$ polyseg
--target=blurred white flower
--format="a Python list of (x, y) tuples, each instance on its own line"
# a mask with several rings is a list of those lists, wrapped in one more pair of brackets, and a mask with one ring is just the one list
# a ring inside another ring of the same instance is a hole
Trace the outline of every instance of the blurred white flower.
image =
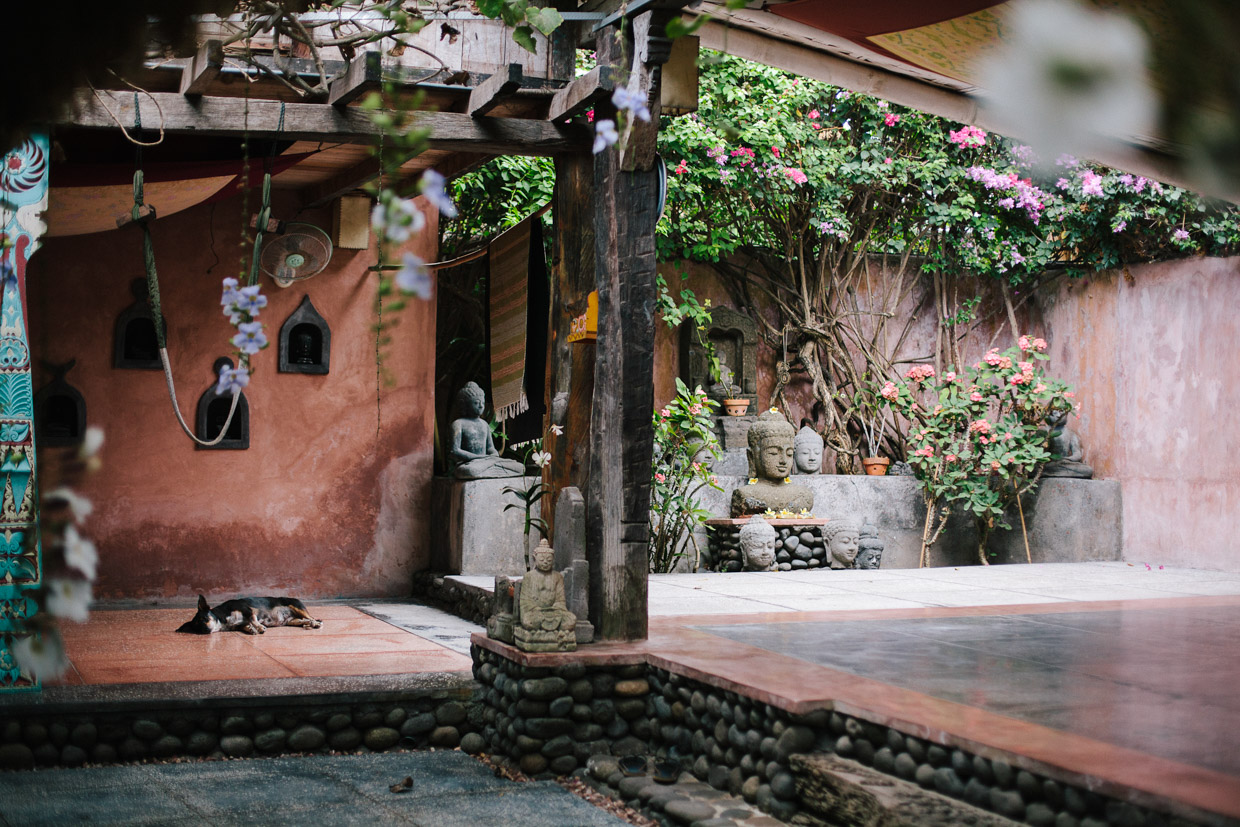
[(549, 452), (543, 451), (537, 451), (532, 454), (531, 458), (538, 468), (544, 468), (551, 460), (552, 456)]
[(65, 530), (64, 541), (64, 557), (67, 565), (79, 571), (91, 580), (95, 578), (98, 560), (97, 550), (93, 542), (81, 536), (73, 525), (68, 525)]
[(80, 525), (93, 511), (93, 506), (89, 499), (64, 486), (60, 486), (44, 494), (44, 502), (49, 505), (65, 504), (70, 510), (73, 518), (73, 522)]
[(102, 446), (104, 439), (104, 433), (101, 427), (95, 426), (90, 426), (86, 430), (79, 452), (80, 459), (89, 459), (95, 456)]
[(16, 639), (12, 645), (12, 654), (18, 665), (23, 671), (40, 679), (51, 679), (58, 678), (66, 672), (69, 665), (61, 639), (56, 632), (45, 632), (40, 635), (33, 635)]
[(1148, 79), (1146, 37), (1136, 23), (1120, 13), (1094, 10), (1071, 0), (1028, 0), (1013, 4), (1005, 25), (1004, 47), (982, 64), (980, 77), (986, 106), (998, 117), (1001, 128), (1031, 143), (1042, 158), (1053, 158), (1066, 151), (1084, 154), (1112, 140), (1152, 135), (1157, 103)]
[(88, 618), (90, 605), (92, 601), (91, 586), (89, 581), (61, 579), (48, 579), (47, 584), (47, 600), (46, 609), (51, 615), (84, 623)]
[(553, 424), (548, 428), (554, 435), (558, 436), (562, 435), (564, 431), (563, 427), (557, 424)]
[(427, 301), (433, 296), (433, 283), (430, 274), (421, 258), (409, 252), (405, 252), (402, 257), (402, 267), (397, 272), (394, 278), (395, 285), (403, 292), (414, 295)]

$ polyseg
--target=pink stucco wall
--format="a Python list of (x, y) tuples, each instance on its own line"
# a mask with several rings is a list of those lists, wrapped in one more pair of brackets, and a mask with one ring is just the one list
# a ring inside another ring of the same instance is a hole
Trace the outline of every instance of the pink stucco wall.
[[(337, 250), (326, 271), (284, 290), (260, 276), (269, 304), (260, 317), (273, 344), (254, 358), (254, 377), (246, 393), (251, 410), (249, 450), (198, 451), (175, 422), (162, 372), (112, 369), (113, 323), (132, 300), (128, 283), (143, 274), (140, 233), (132, 227), (88, 236), (52, 238), (32, 260), (28, 282), (32, 352), (35, 362), (78, 360), (66, 379), (85, 395), (88, 422), (104, 428), (103, 469), (84, 486), (96, 509), (86, 528), (100, 548), (96, 598), (159, 599), (206, 593), (213, 599), (239, 594), (284, 593), (305, 597), (408, 595), (412, 572), (425, 567), (429, 558), (427, 527), (433, 447), (434, 302), (410, 301), (383, 350), (384, 378), (376, 368), (373, 251)], [(212, 362), (232, 350), (228, 340), (233, 331), (219, 309), (220, 280), (238, 272), (239, 201), (190, 209), (155, 222), (153, 234), (180, 408), (191, 425), (198, 398), (212, 381)], [(330, 374), (319, 376), (277, 372), (279, 327), (307, 294), (332, 329)], [(409, 249), (433, 260), (436, 217), (428, 213), (430, 227)], [(297, 219), (330, 228), (330, 213), (316, 210)], [(295, 210), (277, 200), (274, 213), (285, 216)], [(36, 372), (36, 390), (49, 377)]]
[[(1080, 281), (1056, 280), (1020, 308), (1017, 319), (1023, 331), (1046, 337), (1050, 343), (1048, 372), (1074, 386), (1082, 409), (1069, 423), (1081, 437), (1086, 458), (1098, 478), (1117, 479), (1122, 485), (1124, 554), (1128, 561), (1240, 571), (1240, 554), (1233, 539), (1240, 535), (1240, 477), (1234, 457), (1240, 456), (1240, 373), (1230, 364), (1240, 337), (1240, 258), (1180, 260), (1102, 273)], [(966, 360), (975, 358), (991, 346), (1008, 347), (1013, 343), (997, 295), (988, 300), (991, 315), (962, 346)], [(673, 379), (679, 369), (673, 335), (660, 326), (656, 343), (656, 401), (667, 400), (674, 392)], [(901, 313), (918, 313), (904, 355), (929, 354), (934, 336), (933, 314), (923, 303), (924, 295), (902, 307)], [(717, 306), (731, 301), (707, 267), (691, 265), (688, 286)], [(764, 344), (759, 349), (759, 402), (766, 406), (772, 386), (775, 351)], [(795, 387), (789, 396), (794, 408), (804, 396)], [(665, 275), (678, 292), (680, 283), (669, 268)]]
[(1077, 387), (1082, 410), (1076, 426), (1084, 444), (1085, 458), (1101, 476), (1120, 480), (1123, 488), (1125, 560), (1232, 570), (1240, 569), (1240, 475), (1236, 458), (1240, 453), (1240, 385), (1234, 360), (1240, 338), (1240, 258), (1186, 260), (1133, 267), (1128, 272), (1110, 271), (1063, 286), (1044, 300), (1052, 363), (1058, 375)]

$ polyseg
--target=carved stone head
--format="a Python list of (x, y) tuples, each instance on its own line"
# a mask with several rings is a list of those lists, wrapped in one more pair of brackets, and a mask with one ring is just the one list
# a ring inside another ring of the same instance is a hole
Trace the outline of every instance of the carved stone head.
[(469, 418), (480, 417), (485, 405), (485, 393), (476, 382), (471, 381), (461, 388), (457, 395), (455, 402), (459, 416)]
[(545, 573), (552, 571), (554, 564), (554, 551), (544, 538), (534, 552), (534, 566), (536, 570)]
[(745, 561), (745, 569), (751, 571), (766, 571), (771, 569), (775, 562), (775, 545), (777, 534), (774, 528), (760, 516), (753, 516), (739, 531), (740, 544)]
[(828, 549), (830, 567), (834, 569), (852, 568), (857, 557), (859, 546), (859, 528), (856, 524), (849, 521), (832, 521), (823, 527), (823, 536)]
[(756, 477), (780, 483), (793, 471), (795, 429), (779, 411), (770, 410), (760, 415), (750, 428), (748, 434), (748, 454), (751, 477)]
[(796, 434), (794, 441), (794, 459), (797, 472), (804, 474), (818, 474), (821, 469), (824, 446), (824, 440), (815, 430), (808, 425), (804, 425)]

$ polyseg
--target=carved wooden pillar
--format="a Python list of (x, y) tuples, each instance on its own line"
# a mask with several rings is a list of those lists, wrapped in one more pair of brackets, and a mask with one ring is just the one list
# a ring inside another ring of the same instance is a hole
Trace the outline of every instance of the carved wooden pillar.
[(3, 480), (3, 501), (0, 505), (0, 692), (18, 689), (38, 689), (38, 683), (18, 671), (2, 635), (7, 632), (21, 632), (35, 605), (25, 594), (42, 583), (41, 552), (33, 536), (37, 520), (34, 504), (35, 481), (34, 412), (29, 342), (25, 325), (25, 285), (27, 262), (38, 247), (45, 226), (40, 218), (48, 198), (49, 142), (46, 134), (35, 134), (4, 155), (0, 179), (0, 199), (5, 203), (0, 215), (3, 236), (7, 243), (0, 250), (0, 456), (0, 476)]

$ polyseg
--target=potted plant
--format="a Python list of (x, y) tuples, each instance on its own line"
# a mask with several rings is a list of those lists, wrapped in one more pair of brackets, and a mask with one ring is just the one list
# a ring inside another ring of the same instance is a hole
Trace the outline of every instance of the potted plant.
[(879, 404), (877, 395), (869, 387), (858, 393), (854, 402), (860, 410), (858, 418), (864, 438), (867, 452), (861, 460), (866, 475), (877, 476), (886, 475), (891, 462), (890, 458), (879, 455), (886, 424), (884, 415), (887, 404)]

